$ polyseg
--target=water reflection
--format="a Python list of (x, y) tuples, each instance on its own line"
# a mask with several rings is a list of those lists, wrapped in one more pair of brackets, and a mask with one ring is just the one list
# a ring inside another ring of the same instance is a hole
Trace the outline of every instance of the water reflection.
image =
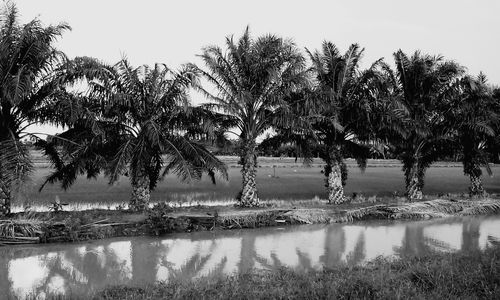
[(100, 241), (84, 244), (65, 244), (36, 247), (0, 247), (0, 291), (8, 291), (9, 296), (22, 298), (31, 293), (43, 299), (48, 292), (84, 294), (111, 284), (129, 284), (133, 285), (157, 281), (182, 280), (207, 276), (218, 276), (247, 271), (252, 268), (273, 269), (284, 266), (302, 270), (320, 269), (324, 267), (334, 267), (342, 263), (360, 264), (380, 256), (395, 257), (409, 255), (422, 255), (431, 251), (465, 251), (484, 249), (500, 239), (500, 216), (493, 217), (452, 219), (421, 222), (371, 222), (340, 225), (316, 226), (304, 226), (221, 232), (202, 232), (190, 234), (178, 234), (159, 239), (144, 237)]

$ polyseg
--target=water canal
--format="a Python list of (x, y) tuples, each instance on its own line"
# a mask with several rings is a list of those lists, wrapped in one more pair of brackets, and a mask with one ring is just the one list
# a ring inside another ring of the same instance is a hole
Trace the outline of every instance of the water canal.
[(347, 224), (313, 225), (265, 228), (249, 230), (208, 232), (199, 232), (187, 234), (173, 234), (159, 238), (147, 237), (138, 237), (103, 240), (83, 243), (4, 247), (0, 249), (0, 290), (10, 297), (23, 298), (30, 293), (42, 299), (49, 293), (73, 294), (84, 295), (100, 289), (107, 285), (119, 284), (136, 285), (162, 280), (188, 280), (206, 276), (220, 276), (244, 272), (253, 268), (262, 269), (273, 269), (285, 266), (300, 270), (315, 270), (323, 268), (334, 268), (342, 264), (362, 264), (379, 256), (401, 258), (407, 255), (423, 255), (431, 251), (467, 251), (486, 248), (500, 240), (500, 216), (469, 217), (420, 221), (375, 221)]

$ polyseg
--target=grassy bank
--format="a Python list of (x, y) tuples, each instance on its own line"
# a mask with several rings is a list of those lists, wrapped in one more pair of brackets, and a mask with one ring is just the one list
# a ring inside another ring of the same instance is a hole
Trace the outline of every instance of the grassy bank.
[(205, 231), (278, 226), (300, 224), (338, 223), (377, 219), (397, 220), (406, 219), (424, 219), (500, 213), (500, 199), (471, 200), (441, 199), (411, 203), (398, 203), (386, 198), (386, 203), (351, 203), (340, 205), (329, 205), (319, 200), (287, 202), (289, 204), (268, 202), (268, 207), (249, 209), (240, 209), (232, 207), (207, 207), (173, 208), (165, 204), (159, 204), (148, 211), (141, 213), (125, 211), (107, 210), (70, 211), (41, 213), (40, 212), (20, 213), (10, 219), (0, 220), (0, 245), (61, 242), (70, 242), (124, 236), (153, 235), (161, 235), (177, 232)]
[(419, 258), (415, 257), (394, 261), (380, 259), (362, 267), (344, 267), (336, 269), (306, 273), (287, 269), (276, 271), (265, 271), (249, 274), (217, 279), (204, 279), (188, 282), (159, 283), (141, 287), (128, 287), (120, 286), (110, 287), (98, 293), (94, 298), (107, 300), (116, 299), (336, 299), (482, 299), (500, 299), (500, 247), (496, 246), (483, 252), (461, 253), (448, 254), (438, 253)]

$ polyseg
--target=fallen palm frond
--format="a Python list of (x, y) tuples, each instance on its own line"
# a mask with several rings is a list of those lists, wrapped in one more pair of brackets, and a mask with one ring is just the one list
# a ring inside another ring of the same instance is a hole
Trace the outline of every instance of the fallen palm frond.
[(461, 215), (468, 215), (489, 214), (500, 213), (500, 201), (496, 200), (494, 200), (488, 199), (490, 200), (485, 200), (476, 202), (475, 201), (473, 206), (464, 209), (461, 213)]
[(21, 244), (36, 244), (40, 242), (40, 238), (38, 237), (20, 237), (4, 238), (0, 237), (0, 246), (14, 245)]
[(85, 224), (81, 224), (81, 222), (78, 218), (74, 219), (69, 218), (66, 220), (58, 222), (51, 220), (44, 220), (34, 217), (29, 216), (15, 219), (0, 220), (0, 246), (22, 244), (28, 244), (44, 242), (56, 242), (75, 241), (118, 236), (117, 232), (122, 232), (134, 227), (138, 224), (127, 222), (111, 222), (107, 219), (97, 221)]
[(427, 211), (424, 211), (420, 212), (405, 212), (395, 213), (391, 215), (390, 214), (390, 218), (395, 220), (408, 219), (427, 219), (438, 218), (442, 218), (450, 216), (450, 215), (445, 213), (439, 212)]
[(326, 210), (322, 209), (296, 209), (283, 214), (289, 224), (306, 224), (327, 223), (331, 223), (336, 217)]
[(410, 203), (397, 206), (383, 205), (378, 205), (346, 211), (342, 217), (337, 221), (342, 222), (351, 222), (356, 220), (377, 219), (422, 219), (439, 218), (460, 215), (458, 216), (499, 213), (500, 211), (500, 201), (489, 199), (479, 201), (455, 200), (439, 199), (427, 201)]
[(73, 219), (69, 218), (61, 222), (55, 222), (47, 223), (43, 230), (43, 234), (40, 239), (44, 242), (59, 242), (78, 241), (107, 238), (124, 235), (130, 235), (130, 232), (138, 231), (137, 227), (143, 224), (131, 222), (109, 222), (108, 218), (84, 224), (80, 219)]
[(29, 217), (27, 218), (20, 218), (16, 219), (0, 220), (0, 245), (26, 244), (37, 243), (39, 242), (39, 239), (42, 233), (42, 228), (44, 221), (35, 218)]
[(457, 213), (461, 211), (466, 207), (468, 207), (474, 203), (470, 201), (464, 201), (441, 199), (419, 202), (409, 203), (398, 206), (387, 207), (387, 209), (395, 213), (408, 212), (438, 212), (442, 213), (449, 214)]
[(388, 217), (387, 211), (382, 210), (388, 206), (382, 205), (377, 205), (368, 207), (356, 209), (346, 211), (345, 214), (338, 219), (337, 222), (351, 222), (355, 220), (361, 220), (370, 218), (371, 219), (382, 219)]
[(220, 215), (217, 218), (216, 225), (226, 229), (239, 228), (254, 228), (274, 226), (285, 223), (286, 221), (284, 215), (291, 210), (269, 210), (257, 211), (249, 213), (242, 214)]
[(10, 220), (0, 220), (0, 237), (3, 238), (26, 237), (37, 237), (42, 233), (41, 228), (44, 221), (33, 219), (14, 219)]
[[(97, 224), (105, 222), (109, 220), (108, 218), (101, 220), (86, 224), (82, 225), (81, 224), (81, 228), (89, 227), (94, 225), (98, 225)], [(106, 225), (108, 224), (104, 224), (102, 225)]]

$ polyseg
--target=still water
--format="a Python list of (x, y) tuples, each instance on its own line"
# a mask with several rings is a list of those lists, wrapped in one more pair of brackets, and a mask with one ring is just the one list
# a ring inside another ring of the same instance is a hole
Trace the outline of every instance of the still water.
[(203, 232), (170, 235), (161, 238), (143, 237), (97, 241), (88, 243), (6, 247), (0, 248), (0, 297), (23, 298), (29, 294), (44, 298), (47, 293), (66, 293), (84, 295), (107, 285), (118, 284), (136, 285), (161, 280), (179, 279), (184, 280), (206, 276), (218, 276), (247, 271), (252, 268), (273, 269), (285, 266), (300, 270), (315, 270), (323, 268), (333, 268), (341, 264), (362, 264), (379, 256), (402, 258), (406, 255), (422, 255), (431, 251), (467, 251), (487, 248), (500, 239), (500, 216), (443, 219), (414, 222), (393, 222), (383, 221), (346, 224), (292, 226), (235, 231)]

